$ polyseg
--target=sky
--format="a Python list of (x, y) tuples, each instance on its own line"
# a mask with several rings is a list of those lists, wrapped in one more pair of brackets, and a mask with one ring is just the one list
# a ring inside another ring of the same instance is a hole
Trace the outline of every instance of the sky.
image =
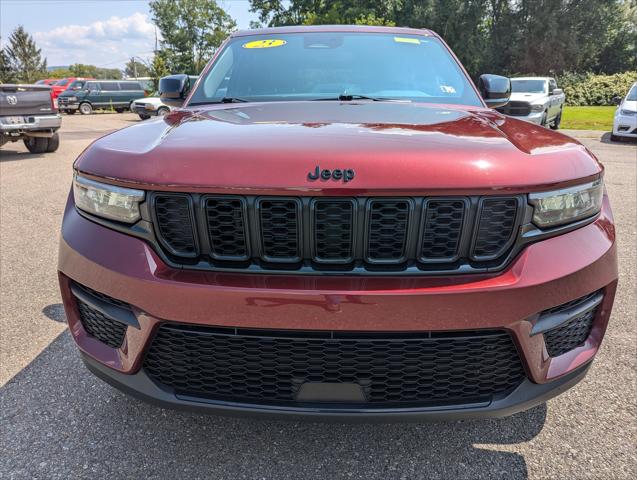
[[(146, 60), (152, 56), (155, 39), (155, 29), (152, 23), (147, 0), (0, 0), (0, 37), (3, 46), (12, 30), (19, 25), (23, 25), (27, 32), (33, 36), (47, 61), (49, 66), (65, 66), (75, 63), (85, 63), (107, 68), (123, 68), (124, 64), (133, 56)], [(249, 0), (217, 0), (219, 5), (223, 7), (237, 23), (239, 29), (248, 29), (251, 20), (256, 20), (257, 16), (249, 11)]]

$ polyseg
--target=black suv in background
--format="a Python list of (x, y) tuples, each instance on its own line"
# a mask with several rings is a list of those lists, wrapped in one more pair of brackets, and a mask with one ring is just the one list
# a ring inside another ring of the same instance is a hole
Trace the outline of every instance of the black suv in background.
[(62, 93), (58, 98), (58, 104), (60, 112), (72, 114), (79, 110), (83, 114), (87, 115), (92, 113), (94, 109), (113, 109), (120, 113), (126, 110), (130, 110), (132, 102), (137, 99), (146, 95), (142, 82), (133, 80), (93, 80), (84, 82), (80, 89), (68, 90)]

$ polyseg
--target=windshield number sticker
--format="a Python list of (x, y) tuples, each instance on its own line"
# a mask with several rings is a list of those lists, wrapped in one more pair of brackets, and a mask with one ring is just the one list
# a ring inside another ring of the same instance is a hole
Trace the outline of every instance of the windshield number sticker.
[(418, 44), (419, 45), (421, 43), (419, 39), (415, 38), (403, 37), (394, 37), (394, 41), (398, 43)]
[(279, 39), (270, 39), (266, 40), (261, 40), (253, 41), (243, 44), (242, 47), (248, 49), (259, 49), (280, 47), (286, 44), (287, 42), (283, 40)]

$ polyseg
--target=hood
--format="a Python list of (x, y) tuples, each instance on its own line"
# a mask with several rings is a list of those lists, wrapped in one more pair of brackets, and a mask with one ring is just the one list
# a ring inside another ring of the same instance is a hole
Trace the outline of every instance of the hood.
[(533, 93), (517, 92), (513, 92), (510, 97), (510, 101), (522, 101), (530, 103), (541, 102), (545, 101), (549, 97), (544, 93)]
[(632, 101), (624, 100), (621, 104), (620, 109), (634, 112), (637, 111), (637, 101)]
[(162, 106), (163, 104), (160, 99), (159, 97), (142, 97), (135, 100), (134, 101), (135, 103), (142, 104), (150, 104), (156, 106)]
[[(315, 192), (305, 194), (365, 194), (373, 191), (379, 194), (424, 194), (434, 192), (524, 191), (567, 183), (599, 174), (601, 167), (584, 147), (569, 137), (529, 123), (509, 118), (489, 109), (412, 103), (363, 101), (359, 102), (288, 102), (225, 104), (197, 110), (179, 110), (157, 120), (140, 123), (105, 136), (93, 143), (77, 160), (75, 167), (84, 172), (124, 183), (158, 189), (246, 193)], [(311, 181), (307, 175), (318, 166), (322, 169), (352, 169), (356, 177), (348, 183), (331, 179)]]

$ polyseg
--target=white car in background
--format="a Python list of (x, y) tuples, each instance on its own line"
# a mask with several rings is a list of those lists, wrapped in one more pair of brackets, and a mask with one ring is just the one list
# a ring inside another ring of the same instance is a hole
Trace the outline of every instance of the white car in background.
[(611, 141), (617, 141), (621, 140), (621, 137), (632, 138), (637, 138), (637, 82), (635, 82), (630, 89), (627, 95), (620, 101), (614, 117), (613, 128), (611, 136)]
[(131, 110), (139, 115), (140, 119), (145, 120), (153, 116), (162, 116), (170, 112), (170, 107), (161, 102), (160, 98), (155, 93), (150, 96), (141, 98), (133, 101), (131, 108)]
[(509, 102), (505, 105), (496, 109), (501, 113), (546, 127), (553, 129), (558, 129), (561, 122), (563, 107), (565, 103), (565, 95), (562, 89), (558, 88), (556, 81), (553, 77), (520, 77), (511, 79), (511, 87), (512, 91)]

